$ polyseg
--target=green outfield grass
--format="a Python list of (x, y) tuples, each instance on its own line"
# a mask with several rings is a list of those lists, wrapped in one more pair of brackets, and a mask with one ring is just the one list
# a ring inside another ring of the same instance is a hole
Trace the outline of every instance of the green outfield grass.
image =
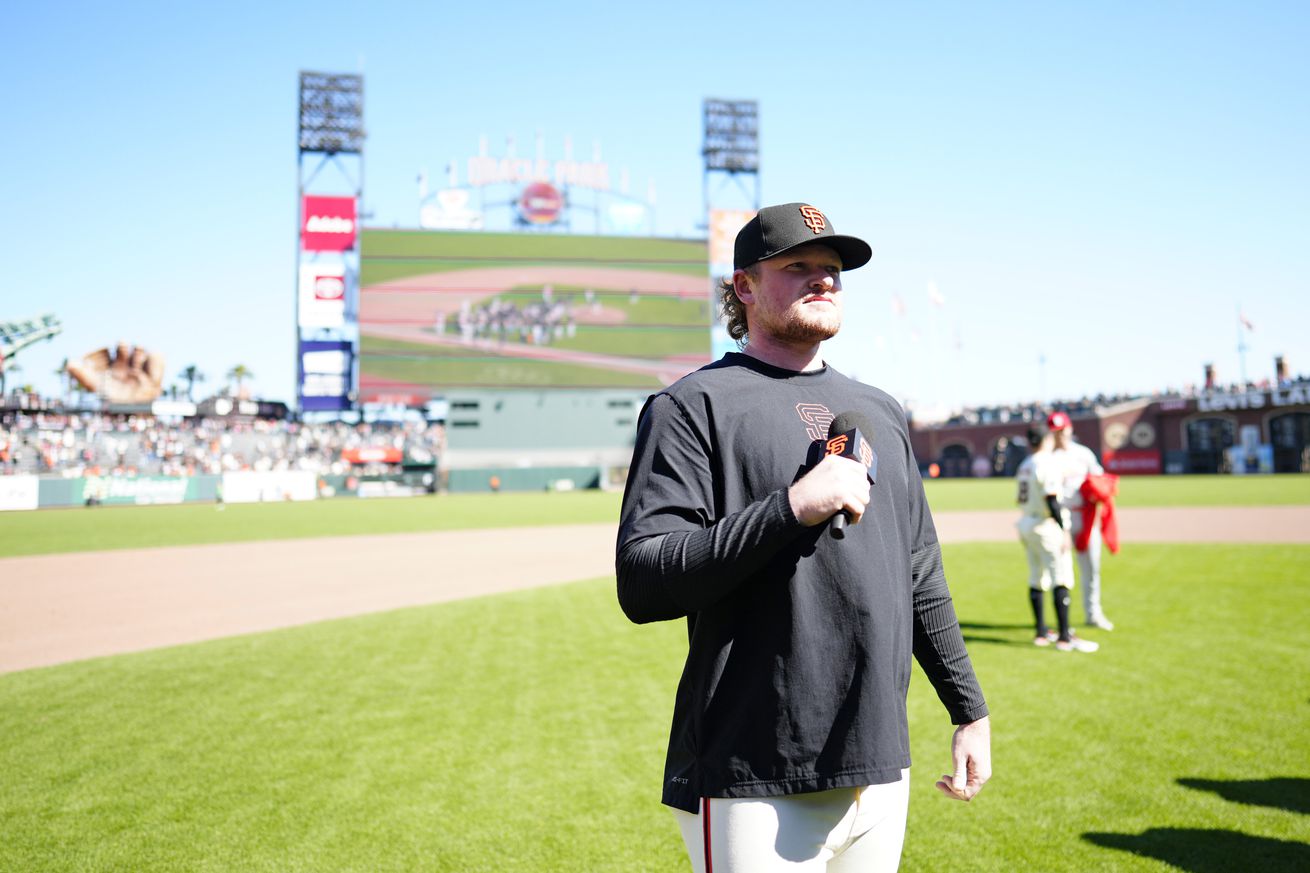
[(591, 261), (604, 260), (640, 262), (651, 261), (680, 262), (707, 270), (707, 242), (702, 240), (609, 235), (499, 232), (438, 232), (419, 230), (397, 230), (365, 228), (361, 235), (361, 250), (365, 258), (434, 258), (461, 257), (485, 259), (513, 259), (536, 258), (546, 261), (569, 260)]
[(690, 284), (699, 287), (705, 283), (707, 267), (704, 263), (654, 262), (610, 262), (588, 263), (545, 259), (505, 260), (454, 257), (437, 259), (433, 258), (398, 258), (374, 257), (366, 254), (361, 264), (360, 280), (362, 289), (369, 292), (370, 287), (401, 279), (430, 274), (511, 266), (528, 268), (566, 264), (570, 266), (594, 266), (657, 273), (669, 273), (687, 276)]
[[(645, 358), (657, 360), (675, 356), (699, 355), (709, 360), (709, 332), (704, 328), (616, 325), (610, 326), (578, 325), (575, 337), (552, 340), (548, 348), (574, 350), (625, 358)], [(521, 359), (496, 353), (502, 349), (532, 349), (515, 335), (494, 346), (491, 350), (460, 345), (440, 346), (364, 334), (363, 339), (370, 355), (363, 363), (368, 370), (374, 362), (385, 362), (395, 359), (426, 361), (433, 366), (447, 367), (458, 361), (512, 361)], [(589, 367), (597, 372), (613, 372), (607, 368)], [(446, 336), (453, 340), (458, 334), (448, 329)]]
[[(411, 357), (367, 355), (361, 358), (361, 373), (425, 386), (486, 387), (611, 387), (659, 389), (663, 385), (655, 376), (606, 367), (494, 354), (488, 350), (447, 347), (423, 346), (424, 354)], [(361, 347), (367, 350), (376, 338), (361, 336)]]
[[(1124, 507), (1310, 505), (1310, 475), (1281, 474), (1273, 476), (1121, 476), (1117, 505)], [(1015, 482), (1009, 478), (986, 478), (982, 479), (942, 479), (925, 481), (925, 489), (934, 511), (1001, 510), (1015, 508)]]
[(705, 328), (679, 328), (635, 326), (603, 326), (579, 325), (575, 336), (559, 338), (551, 342), (551, 348), (609, 355), (620, 358), (644, 358), (657, 360), (683, 356), (699, 356), (708, 362), (710, 355), (710, 332)]
[[(377, 500), (336, 499), (301, 503), (210, 505), (75, 508), (0, 514), (0, 556), (257, 540), (531, 525), (616, 522), (619, 512), (620, 494), (595, 491), (563, 494), (461, 494)], [(1121, 506), (1229, 506), (1310, 504), (1310, 477), (1285, 475), (1270, 477), (1138, 477), (1124, 480)], [(931, 506), (935, 512), (1012, 509), (1013, 480), (938, 480), (925, 483)]]
[(618, 516), (620, 495), (597, 491), (580, 491), (564, 493), (468, 494), (386, 499), (341, 499), (259, 504), (95, 507), (0, 513), (0, 557), (96, 550), (313, 537), (584, 523), (614, 523)]
[[(0, 676), (0, 869), (176, 871), (686, 871), (674, 820), (657, 800), (676, 675), (687, 643), (682, 623), (630, 626), (615, 605), (612, 578), (388, 613)], [(1095, 655), (1063, 654), (1030, 646), (1024, 560), (1016, 544), (949, 546), (945, 557), (964, 630), (993, 713), (995, 777), (975, 803), (966, 806), (937, 796), (931, 782), (948, 768), (949, 724), (917, 669), (909, 697), (915, 771), (903, 870), (1015, 871), (1304, 870), (1310, 862), (1310, 676), (1301, 668), (1310, 634), (1299, 609), (1310, 546), (1136, 546), (1107, 563), (1105, 599), (1119, 626)]]
[(704, 279), (708, 272), (708, 253), (705, 241), (616, 236), (547, 234), (398, 231), (365, 229), (361, 239), (361, 284), (365, 286), (394, 279), (458, 269), (475, 269), (510, 265), (524, 267), (560, 264), (677, 273)]

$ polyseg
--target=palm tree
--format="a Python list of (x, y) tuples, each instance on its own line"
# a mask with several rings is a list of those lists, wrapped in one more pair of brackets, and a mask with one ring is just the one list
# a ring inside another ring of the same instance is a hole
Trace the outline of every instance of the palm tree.
[(229, 371), (227, 375), (228, 379), (235, 380), (236, 384), (235, 396), (240, 397), (242, 390), (244, 380), (254, 378), (254, 374), (243, 364), (238, 364)]
[(61, 364), (54, 372), (61, 379), (62, 394), (61, 398), (63, 405), (67, 406), (69, 402), (69, 396), (71, 392), (69, 384), (71, 380), (68, 373), (69, 358), (64, 358)]
[(194, 402), (193, 393), (193, 387), (195, 383), (205, 381), (206, 377), (195, 364), (190, 364), (182, 370), (180, 374), (187, 384), (186, 394), (188, 401)]

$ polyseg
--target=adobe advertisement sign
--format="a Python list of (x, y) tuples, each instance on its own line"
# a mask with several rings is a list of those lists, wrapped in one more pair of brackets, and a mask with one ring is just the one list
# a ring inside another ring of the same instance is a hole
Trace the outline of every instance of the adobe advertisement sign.
[(302, 247), (305, 251), (326, 252), (339, 252), (354, 249), (357, 235), (356, 206), (355, 198), (349, 197), (305, 195), (302, 204), (301, 233)]
[(299, 391), (302, 411), (340, 411), (353, 407), (350, 398), (353, 381), (353, 351), (351, 341), (301, 341), (300, 346), (300, 380)]
[(339, 262), (333, 263), (301, 263), (300, 272), (299, 303), (299, 323), (301, 327), (317, 328), (342, 326), (344, 322), (346, 293), (346, 281), (344, 265)]

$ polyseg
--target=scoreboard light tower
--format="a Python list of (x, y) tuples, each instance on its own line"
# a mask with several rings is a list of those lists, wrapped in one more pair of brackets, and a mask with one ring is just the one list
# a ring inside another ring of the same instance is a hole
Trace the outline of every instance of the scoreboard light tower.
[[(758, 105), (756, 101), (705, 99), (704, 104), (704, 218), (709, 253), (710, 295), (713, 300), (719, 277), (731, 275), (733, 271), (733, 243), (737, 230), (760, 210), (759, 167)], [(710, 318), (710, 356), (715, 359), (736, 348), (724, 322), (712, 311)], [(715, 175), (722, 181), (725, 174), (745, 196), (745, 202), (712, 202), (710, 179)]]
[[(355, 408), (357, 395), (359, 239), (364, 167), (363, 76), (301, 71), (299, 95), (296, 279), (296, 335), (297, 409), (301, 412), (340, 414)], [(313, 165), (307, 175), (307, 156)], [(321, 175), (328, 167), (337, 172)]]
[(738, 186), (749, 202), (750, 207), (758, 211), (760, 203), (759, 190), (759, 150), (758, 103), (752, 100), (705, 99), (704, 104), (704, 143), (702, 152), (705, 163), (703, 182), (705, 213), (708, 217), (711, 207), (710, 180), (713, 175), (721, 179), (725, 175)]

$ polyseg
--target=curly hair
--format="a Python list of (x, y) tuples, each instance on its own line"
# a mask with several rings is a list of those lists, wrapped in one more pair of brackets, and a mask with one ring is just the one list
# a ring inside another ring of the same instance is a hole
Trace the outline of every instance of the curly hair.
[[(732, 274), (721, 280), (718, 286), (720, 309), (729, 335), (740, 347), (744, 346), (748, 338), (748, 326), (745, 306), (737, 296)], [(742, 269), (753, 279), (758, 279), (758, 266), (753, 264)]]

